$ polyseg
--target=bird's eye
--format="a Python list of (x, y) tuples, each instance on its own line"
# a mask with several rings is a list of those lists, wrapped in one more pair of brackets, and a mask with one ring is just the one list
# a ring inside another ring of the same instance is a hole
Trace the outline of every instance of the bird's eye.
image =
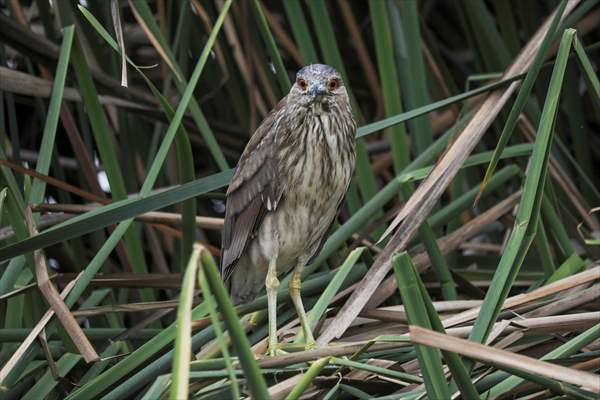
[(297, 80), (298, 87), (299, 86), (302, 90), (306, 90), (308, 86), (307, 82), (303, 79), (301, 79), (301, 78)]
[(333, 90), (337, 89), (338, 85), (338, 81), (335, 79), (333, 79), (328, 82), (328, 89), (329, 91), (333, 91)]

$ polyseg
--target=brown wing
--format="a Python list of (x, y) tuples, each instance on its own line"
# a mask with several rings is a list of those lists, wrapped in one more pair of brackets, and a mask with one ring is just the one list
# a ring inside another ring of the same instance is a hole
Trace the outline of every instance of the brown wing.
[(259, 226), (267, 211), (274, 210), (281, 199), (283, 188), (277, 178), (277, 157), (274, 140), (278, 126), (278, 115), (286, 100), (285, 97), (267, 116), (253, 135), (247, 145), (240, 159), (236, 171), (227, 191), (226, 209), (222, 242), (221, 261), (221, 274), (224, 281), (228, 280), (237, 262)]

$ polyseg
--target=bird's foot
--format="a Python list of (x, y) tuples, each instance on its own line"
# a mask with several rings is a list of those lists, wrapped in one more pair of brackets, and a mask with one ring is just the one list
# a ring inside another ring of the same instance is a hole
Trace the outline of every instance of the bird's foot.
[(313, 341), (307, 341), (305, 345), (305, 350), (310, 350), (317, 349), (319, 347), (316, 342), (317, 341), (311, 340)]
[(281, 344), (279, 343), (271, 343), (268, 348), (267, 354), (271, 357), (288, 354), (288, 353), (282, 350), (281, 348)]

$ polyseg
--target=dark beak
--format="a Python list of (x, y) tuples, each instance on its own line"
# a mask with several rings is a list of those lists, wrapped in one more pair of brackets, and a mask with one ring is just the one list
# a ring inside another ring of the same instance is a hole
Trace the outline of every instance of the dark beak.
[(314, 84), (309, 87), (308, 94), (313, 97), (321, 97), (326, 95), (327, 94), (327, 90), (325, 86), (321, 84)]

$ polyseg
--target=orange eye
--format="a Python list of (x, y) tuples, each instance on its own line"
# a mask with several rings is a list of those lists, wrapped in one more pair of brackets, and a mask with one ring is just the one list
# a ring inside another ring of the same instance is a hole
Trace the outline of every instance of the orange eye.
[(337, 89), (338, 85), (338, 81), (334, 79), (334, 80), (329, 81), (328, 85), (328, 89), (329, 91), (333, 91), (333, 90)]
[(308, 86), (307, 82), (303, 79), (299, 78), (297, 81), (298, 86), (303, 90), (306, 90)]

